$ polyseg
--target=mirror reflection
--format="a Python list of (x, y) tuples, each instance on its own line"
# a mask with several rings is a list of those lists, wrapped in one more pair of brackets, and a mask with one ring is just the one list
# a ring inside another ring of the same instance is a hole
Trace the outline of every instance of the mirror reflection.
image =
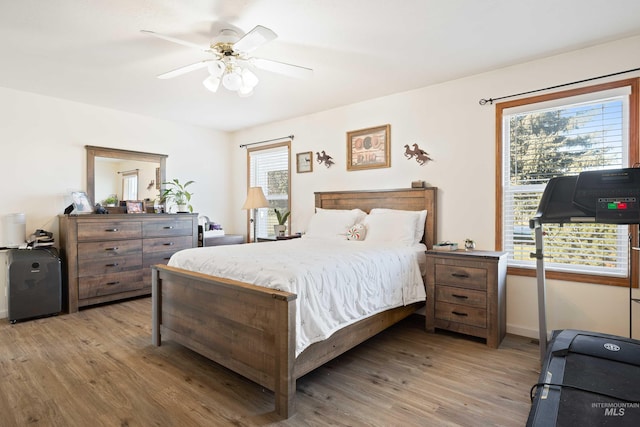
[(87, 158), (87, 193), (92, 203), (99, 203), (104, 207), (118, 206), (120, 202), (131, 200), (144, 200), (153, 208), (153, 201), (158, 198), (162, 190), (162, 184), (166, 179), (166, 161), (167, 155), (91, 146), (86, 146)]
[(143, 200), (152, 201), (159, 197), (160, 188), (159, 175), (160, 164), (141, 161), (96, 157), (95, 162), (95, 202), (107, 206), (116, 206), (118, 201), (135, 200)]

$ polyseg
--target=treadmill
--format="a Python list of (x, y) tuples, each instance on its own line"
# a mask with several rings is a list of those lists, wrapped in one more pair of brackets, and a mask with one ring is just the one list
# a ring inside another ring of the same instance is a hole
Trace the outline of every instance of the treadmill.
[[(559, 224), (581, 222), (592, 222), (622, 224), (640, 224), (640, 169), (635, 168), (583, 172), (577, 176), (564, 176), (551, 179), (545, 189), (536, 214), (530, 221), (530, 226), (535, 232), (536, 252), (532, 255), (537, 261), (538, 304), (542, 369), (537, 383), (531, 389), (532, 405), (526, 426), (640, 426), (640, 341), (632, 339), (631, 324), (629, 338), (587, 331), (571, 330), (553, 331), (551, 341), (547, 343), (544, 260), (542, 227), (546, 222)], [(630, 311), (632, 302), (630, 285)]]

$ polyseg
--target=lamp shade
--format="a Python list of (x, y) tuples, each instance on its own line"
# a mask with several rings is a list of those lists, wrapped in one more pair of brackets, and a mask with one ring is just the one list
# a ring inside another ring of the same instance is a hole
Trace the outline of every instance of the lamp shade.
[(247, 197), (242, 209), (254, 209), (268, 207), (269, 204), (263, 192), (262, 187), (250, 187), (248, 191)]

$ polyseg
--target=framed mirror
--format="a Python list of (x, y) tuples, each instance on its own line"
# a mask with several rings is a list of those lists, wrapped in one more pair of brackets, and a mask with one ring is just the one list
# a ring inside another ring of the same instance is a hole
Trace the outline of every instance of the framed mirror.
[(108, 206), (116, 200), (116, 207), (119, 202), (130, 200), (142, 201), (146, 200), (153, 201), (162, 192), (162, 183), (166, 181), (166, 163), (167, 155), (93, 146), (85, 146), (87, 157), (87, 195), (92, 204), (99, 203), (104, 206)]

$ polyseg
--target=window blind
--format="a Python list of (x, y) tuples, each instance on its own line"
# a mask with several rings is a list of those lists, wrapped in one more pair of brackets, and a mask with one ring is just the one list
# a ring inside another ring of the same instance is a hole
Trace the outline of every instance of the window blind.
[[(534, 237), (528, 221), (536, 214), (539, 201), (549, 179), (557, 176), (574, 175), (583, 171), (626, 167), (628, 163), (628, 88), (614, 92), (591, 93), (586, 97), (556, 99), (552, 104), (528, 104), (503, 111), (503, 237), (504, 249), (510, 253), (509, 266), (535, 268), (535, 262), (529, 255), (535, 251)], [(547, 269), (551, 270), (625, 277), (628, 271), (628, 227), (609, 224), (582, 224), (545, 224), (544, 249)]]
[(248, 151), (249, 161), (249, 186), (261, 186), (270, 207), (258, 209), (256, 215), (256, 237), (265, 237), (274, 234), (273, 225), (278, 224), (273, 208), (283, 211), (289, 209), (289, 187), (290, 143), (286, 143), (264, 148), (255, 148)]

